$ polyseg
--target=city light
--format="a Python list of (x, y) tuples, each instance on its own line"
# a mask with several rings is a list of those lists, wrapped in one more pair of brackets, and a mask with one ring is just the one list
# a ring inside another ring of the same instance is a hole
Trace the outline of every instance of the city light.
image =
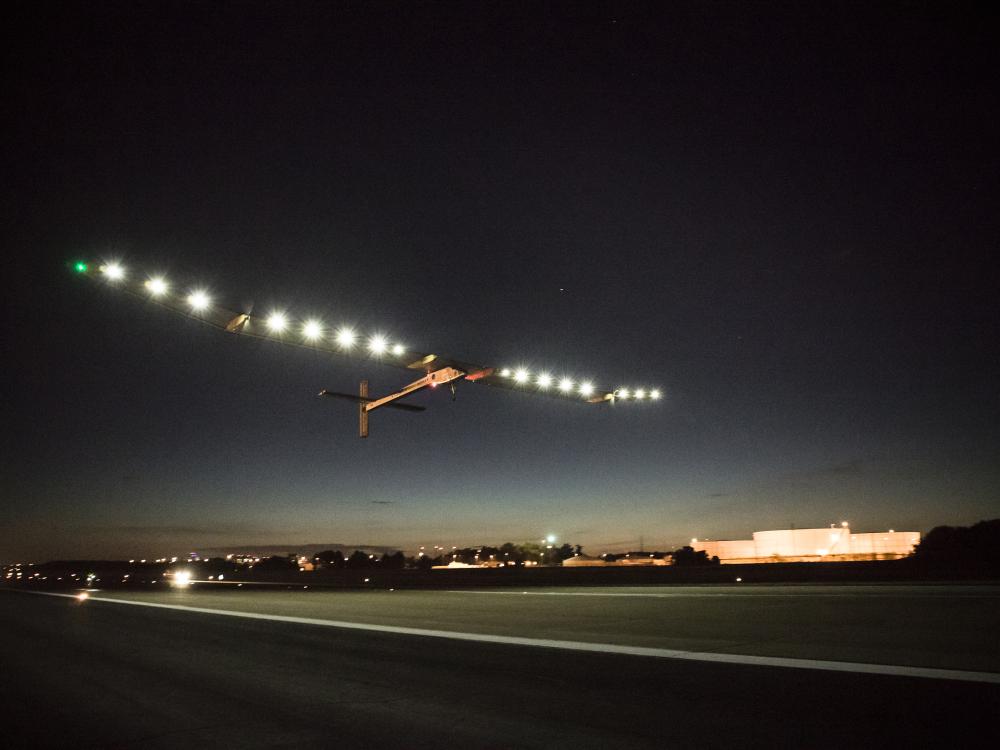
[(645, 398), (646, 396), (646, 391), (643, 389), (637, 389), (635, 392), (635, 397), (637, 400), (641, 400)]
[(287, 326), (287, 318), (283, 313), (277, 312), (269, 316), (266, 322), (268, 329), (275, 333), (279, 333), (285, 330)]
[(191, 584), (191, 572), (187, 570), (175, 571), (173, 578), (173, 585), (179, 587), (185, 587)]
[(540, 389), (545, 389), (549, 387), (552, 383), (552, 376), (544, 373), (539, 375), (537, 379), (537, 384)]
[(368, 343), (369, 349), (372, 353), (377, 355), (385, 353), (389, 347), (385, 337), (380, 334), (375, 334), (370, 338)]
[(304, 323), (303, 328), (303, 335), (307, 340), (314, 341), (322, 337), (323, 332), (322, 325), (317, 320), (309, 320)]
[(396, 356), (401, 356), (405, 353), (405, 349), (403, 345), (396, 343), (392, 348), (392, 354)]
[(659, 400), (661, 397), (661, 393), (659, 390), (655, 389), (651, 390), (649, 395), (652, 400)]
[(528, 370), (521, 368), (516, 371), (514, 375), (514, 380), (518, 383), (524, 383), (528, 381), (529, 375)]
[(571, 379), (567, 378), (562, 378), (559, 383), (559, 390), (564, 393), (568, 393), (572, 391), (574, 383)]
[(499, 372), (500, 376), (506, 378), (510, 377), (512, 373), (510, 369), (508, 368), (504, 368)]
[(592, 395), (594, 391), (594, 386), (588, 382), (584, 382), (579, 387), (579, 393), (584, 397), (588, 397)]
[(162, 277), (150, 278), (145, 282), (145, 286), (153, 296), (160, 296), (164, 294), (168, 291), (168, 284)]
[(623, 399), (628, 399), (630, 395), (630, 392), (628, 388), (620, 388), (617, 393), (617, 397)]
[(210, 299), (205, 291), (197, 290), (190, 294), (187, 299), (189, 305), (196, 311), (203, 311), (210, 305)]

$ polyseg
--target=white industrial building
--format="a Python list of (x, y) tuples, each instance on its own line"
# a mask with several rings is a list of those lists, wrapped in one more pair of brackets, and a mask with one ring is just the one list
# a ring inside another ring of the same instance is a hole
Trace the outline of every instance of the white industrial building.
[(891, 530), (883, 532), (852, 533), (847, 522), (825, 528), (756, 531), (750, 540), (716, 540), (692, 539), (691, 546), (697, 551), (705, 551), (709, 557), (717, 556), (722, 563), (744, 563), (810, 561), (814, 562), (860, 560), (895, 559), (909, 555), (920, 541), (920, 532)]

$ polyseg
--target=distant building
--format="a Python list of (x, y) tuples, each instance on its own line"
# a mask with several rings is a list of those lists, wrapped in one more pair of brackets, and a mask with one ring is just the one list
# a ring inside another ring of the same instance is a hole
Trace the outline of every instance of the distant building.
[(261, 557), (252, 553), (234, 553), (226, 556), (227, 560), (240, 565), (252, 565), (261, 562)]
[(581, 554), (577, 554), (562, 561), (562, 567), (596, 567), (657, 566), (667, 566), (672, 564), (672, 559), (661, 554), (633, 553), (629, 553), (619, 556), (612, 555), (609, 560), (604, 556), (595, 558)]
[(609, 563), (609, 565), (620, 566), (667, 566), (672, 564), (672, 560), (652, 555), (638, 554), (640, 555), (627, 554), (626, 556)]
[(717, 556), (722, 563), (799, 562), (817, 562), (896, 559), (910, 555), (920, 540), (920, 532), (891, 530), (884, 532), (852, 533), (846, 522), (837, 527), (821, 528), (757, 531), (750, 540), (692, 540), (691, 545), (696, 551), (705, 551), (709, 557)]
[(599, 566), (603, 566), (606, 564), (605, 560), (601, 558), (597, 558), (581, 554), (578, 554), (566, 559), (562, 563), (563, 567), (578, 567)]

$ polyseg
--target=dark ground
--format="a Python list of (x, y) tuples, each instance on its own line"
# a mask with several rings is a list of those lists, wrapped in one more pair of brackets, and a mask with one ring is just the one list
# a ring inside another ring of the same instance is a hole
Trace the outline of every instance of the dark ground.
[(980, 746), (995, 745), (1000, 736), (995, 714), (1000, 705), (1000, 688), (959, 682), (699, 663), (458, 642), (224, 617), (37, 596), (0, 591), (0, 662), (3, 666), (0, 687), (5, 747), (332, 747), (350, 748), (659, 747), (682, 742), (704, 747), (923, 747), (962, 740)]
[[(362, 569), (322, 569), (310, 572), (253, 570), (209, 562), (187, 564), (194, 579), (207, 579), (210, 574), (223, 572), (228, 580), (249, 583), (308, 585), (312, 587), (376, 589), (380, 588), (417, 589), (484, 587), (593, 586), (700, 584), (732, 584), (739, 577), (744, 583), (765, 584), (838, 584), (963, 582), (984, 583), (1000, 582), (1000, 568), (979, 564), (928, 564), (913, 558), (899, 560), (805, 563), (800, 562), (693, 566), (553, 567), (431, 570), (386, 570), (378, 566)], [(35, 572), (47, 580), (6, 581), (6, 585), (59, 590), (82, 585), (88, 572), (96, 573), (101, 588), (148, 590), (150, 582), (164, 583), (164, 572), (178, 567), (172, 564), (131, 564), (125, 561), (78, 560), (74, 561), (54, 561), (25, 567), (25, 577)]]

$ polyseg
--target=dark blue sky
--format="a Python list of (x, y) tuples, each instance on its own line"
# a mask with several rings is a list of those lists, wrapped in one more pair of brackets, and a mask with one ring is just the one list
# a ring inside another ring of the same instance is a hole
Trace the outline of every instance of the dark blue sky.
[[(997, 30), (970, 4), (808, 4), (666, 4), (22, 3), (4, 12), (18, 42), (5, 51), (5, 249), (10, 262), (4, 319), (4, 410), (0, 559), (170, 554), (222, 544), (338, 542), (414, 546), (529, 540), (550, 532), (587, 548), (672, 547), (693, 536), (743, 538), (753, 530), (849, 521), (856, 530), (972, 523), (1000, 511), (997, 275)], [(131, 269), (202, 281), (230, 302), (389, 332), (415, 348), (488, 364), (521, 363), (617, 383), (658, 384), (666, 394), (659, 406), (596, 408), (465, 384), (453, 404), (443, 391), (418, 397), (427, 413), (376, 412), (369, 441), (358, 440), (353, 407), (315, 398), (319, 389), (351, 390), (365, 376), (381, 391), (407, 382), (403, 372), (225, 334), (76, 279), (64, 265), (76, 257), (120, 259)]]

